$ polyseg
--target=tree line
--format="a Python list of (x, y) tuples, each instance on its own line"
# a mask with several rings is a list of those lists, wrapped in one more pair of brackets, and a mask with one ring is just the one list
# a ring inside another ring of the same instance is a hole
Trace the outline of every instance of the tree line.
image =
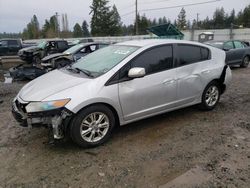
[[(90, 12), (91, 18), (90, 25), (85, 19), (81, 24), (77, 23), (73, 26), (73, 31), (70, 31), (69, 26), (67, 14), (61, 14), (61, 30), (60, 27), (59, 20), (57, 14), (52, 16), (48, 19), (46, 19), (44, 25), (41, 27), (35, 14), (27, 25), (23, 32), (19, 34), (9, 34), (5, 33), (5, 35), (11, 36), (15, 36), (19, 35), (24, 39), (51, 38), (58, 37), (66, 38), (71, 37), (79, 37), (102, 36), (116, 36), (135, 35), (135, 23), (128, 25), (123, 24), (119, 13), (115, 5), (111, 6), (110, 7), (109, 0), (93, 0), (90, 8)], [(191, 21), (186, 19), (186, 12), (184, 8), (182, 8), (176, 19), (172, 22), (165, 16), (161, 17), (157, 19), (151, 19), (147, 18), (145, 14), (139, 15), (137, 19), (139, 31), (138, 32), (140, 35), (147, 34), (147, 28), (153, 26), (161, 24), (172, 23), (178, 28), (182, 30), (189, 29), (222, 29), (229, 28), (233, 25), (235, 26), (250, 27), (250, 5), (249, 5), (236, 14), (234, 8), (230, 13), (226, 13), (223, 7), (215, 10), (212, 18), (207, 17), (203, 20), (197, 20), (195, 19)], [(4, 33), (0, 33), (0, 37), (4, 36)]]

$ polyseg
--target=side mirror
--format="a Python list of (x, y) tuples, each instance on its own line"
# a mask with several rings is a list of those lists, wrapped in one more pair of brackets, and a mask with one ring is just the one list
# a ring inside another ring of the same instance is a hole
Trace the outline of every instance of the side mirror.
[(227, 48), (223, 48), (224, 51), (229, 51), (231, 49)]
[(145, 68), (137, 67), (130, 69), (128, 73), (128, 77), (131, 78), (140, 78), (145, 76), (146, 75)]

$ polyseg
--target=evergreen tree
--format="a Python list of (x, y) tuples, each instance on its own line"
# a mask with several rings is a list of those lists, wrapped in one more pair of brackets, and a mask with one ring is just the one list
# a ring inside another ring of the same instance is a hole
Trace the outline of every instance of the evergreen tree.
[(216, 9), (214, 13), (213, 20), (214, 23), (213, 24), (215, 29), (221, 29), (225, 27), (225, 12), (223, 7), (219, 9), (219, 8)]
[(86, 20), (84, 20), (82, 24), (82, 27), (83, 37), (90, 37), (90, 33), (88, 28), (89, 26)]
[(73, 32), (73, 37), (77, 37), (75, 38), (79, 37), (83, 37), (83, 34), (81, 26), (77, 23), (74, 25)]
[(106, 0), (93, 0), (92, 4), (90, 7), (91, 11), (90, 14), (92, 14), (91, 23), (91, 32), (93, 36), (102, 36), (109, 35), (109, 29), (108, 27), (110, 15), (110, 8), (108, 5), (108, 1)]
[(184, 8), (182, 8), (178, 16), (177, 23), (177, 27), (180, 29), (185, 29), (187, 24), (186, 17), (186, 12)]
[(23, 31), (23, 34), (22, 35), (24, 39), (36, 39), (40, 37), (40, 32), (38, 19), (37, 19), (36, 15), (34, 15), (31, 20), (30, 23), (28, 23), (26, 27)]
[(117, 9), (115, 5), (112, 8), (111, 12), (110, 10), (110, 15), (109, 22), (110, 22), (108, 26), (109, 28), (109, 34), (112, 36), (120, 35), (122, 32), (121, 28), (122, 24), (120, 16)]

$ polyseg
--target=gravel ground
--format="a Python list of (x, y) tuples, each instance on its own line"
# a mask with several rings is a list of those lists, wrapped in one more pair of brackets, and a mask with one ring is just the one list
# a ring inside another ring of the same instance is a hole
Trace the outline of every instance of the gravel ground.
[(15, 84), (7, 85), (0, 82), (0, 100), (4, 100), (0, 105), (0, 187), (102, 187), (160, 187), (164, 188), (173, 187), (249, 187), (250, 183), (250, 81), (250, 68), (246, 69), (234, 68), (233, 73), (233, 81), (231, 86), (222, 97), (220, 102), (215, 110), (208, 112), (199, 111), (194, 106), (141, 121), (116, 129), (114, 134), (110, 141), (102, 146), (92, 149), (83, 149), (76, 146), (70, 141), (54, 145), (48, 145), (48, 132), (44, 127), (31, 130), (19, 127), (13, 118), (10, 111), (11, 101), (23, 84)]

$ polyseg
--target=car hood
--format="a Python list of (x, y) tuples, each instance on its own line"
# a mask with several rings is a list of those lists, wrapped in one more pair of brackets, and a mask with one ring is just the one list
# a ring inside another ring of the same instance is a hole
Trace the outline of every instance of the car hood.
[(56, 54), (52, 54), (47, 56), (42, 59), (42, 61), (47, 61), (54, 58), (62, 56), (63, 56), (67, 55), (63, 53), (54, 53)]
[(20, 52), (26, 51), (27, 52), (33, 52), (41, 50), (42, 49), (37, 46), (30, 46), (32, 47), (27, 47), (20, 50)]
[(90, 80), (89, 78), (85, 78), (78, 74), (72, 74), (67, 71), (68, 70), (55, 70), (48, 73), (36, 79), (24, 86), (21, 90), (18, 95), (22, 100), (27, 102), (36, 101), (41, 101), (48, 97), (57, 93), (75, 86), (89, 82)]

